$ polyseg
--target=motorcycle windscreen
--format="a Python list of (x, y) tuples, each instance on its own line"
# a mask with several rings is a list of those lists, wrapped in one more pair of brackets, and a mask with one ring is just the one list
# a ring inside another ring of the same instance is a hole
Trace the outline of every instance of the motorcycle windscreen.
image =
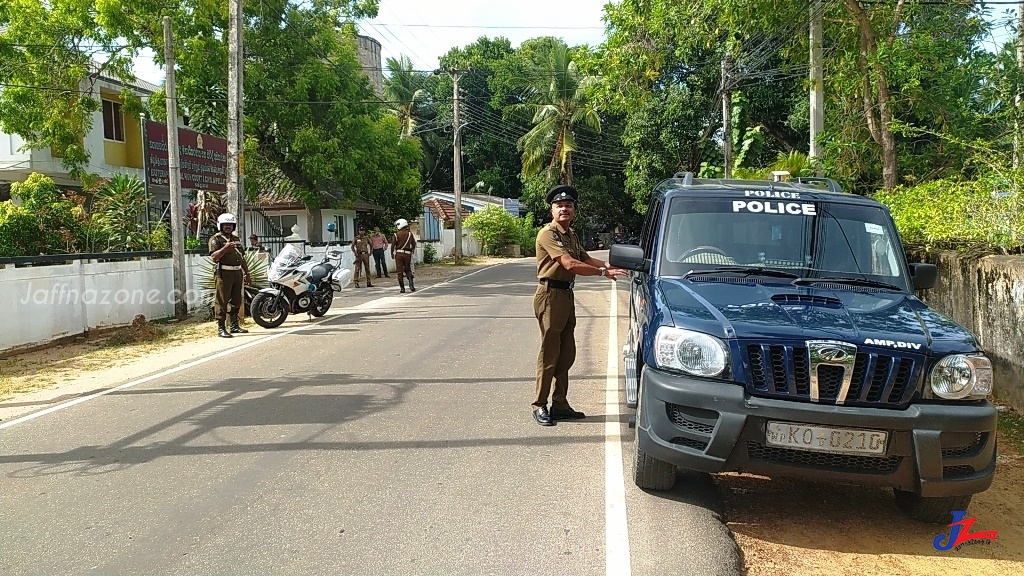
[(301, 251), (294, 244), (286, 244), (272, 264), (268, 273), (268, 279), (271, 281), (278, 281), (295, 267), (302, 255)]

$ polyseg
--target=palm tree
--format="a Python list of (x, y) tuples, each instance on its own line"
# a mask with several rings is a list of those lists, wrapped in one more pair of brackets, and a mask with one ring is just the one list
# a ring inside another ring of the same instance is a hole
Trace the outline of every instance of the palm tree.
[(557, 167), (562, 183), (573, 184), (572, 154), (580, 149), (574, 134), (576, 126), (581, 124), (597, 132), (601, 130), (601, 122), (595, 105), (589, 99), (587, 89), (594, 82), (592, 78), (581, 76), (576, 63), (570, 58), (568, 46), (558, 41), (541, 55), (530, 76), (532, 81), (526, 86), (526, 102), (508, 107), (511, 113), (524, 112), (532, 114), (533, 128), (518, 140), (518, 147), (522, 154), (522, 174), (528, 177), (538, 174), (546, 161), (550, 175)]
[(384, 82), (384, 94), (394, 114), (398, 117), (401, 127), (401, 136), (408, 137), (413, 135), (417, 126), (421, 119), (429, 96), (425, 86), (427, 76), (423, 73), (414, 70), (411, 60), (407, 56), (403, 55), (397, 60), (391, 57), (387, 58), (386, 65), (389, 75)]

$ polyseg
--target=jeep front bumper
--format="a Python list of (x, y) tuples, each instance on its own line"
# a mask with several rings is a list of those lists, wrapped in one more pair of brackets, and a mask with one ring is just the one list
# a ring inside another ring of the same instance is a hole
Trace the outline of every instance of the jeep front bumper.
[[(914, 404), (904, 410), (850, 407), (751, 397), (741, 385), (670, 374), (647, 367), (642, 371), (637, 429), (638, 447), (655, 458), (685, 469), (709, 472), (744, 471), (767, 475), (794, 476), (823, 481), (839, 481), (886, 486), (917, 493), (927, 497), (966, 495), (986, 491), (994, 476), (997, 412), (990, 402), (966, 405)], [(837, 454), (766, 445), (766, 424), (769, 420), (825, 426), (888, 431), (886, 454), (878, 456)]]

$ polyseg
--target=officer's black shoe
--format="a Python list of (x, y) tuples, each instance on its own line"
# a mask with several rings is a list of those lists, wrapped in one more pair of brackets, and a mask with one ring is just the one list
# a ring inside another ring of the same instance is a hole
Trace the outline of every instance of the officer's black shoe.
[(230, 329), (230, 333), (233, 334), (244, 334), (250, 332), (246, 329), (242, 328), (237, 324), (233, 324)]
[(410, 279), (410, 284), (409, 282), (411, 292), (415, 292), (416, 290), (416, 289), (412, 281)]
[(222, 325), (220, 328), (219, 326), (218, 336), (222, 338), (233, 338), (232, 334), (227, 331)]
[(533, 415), (536, 421), (542, 426), (552, 426), (556, 424), (551, 417), (546, 407), (540, 407), (533, 410)]
[(581, 419), (585, 418), (585, 414), (582, 412), (574, 410), (571, 407), (567, 409), (551, 410), (550, 414), (553, 420), (577, 419)]

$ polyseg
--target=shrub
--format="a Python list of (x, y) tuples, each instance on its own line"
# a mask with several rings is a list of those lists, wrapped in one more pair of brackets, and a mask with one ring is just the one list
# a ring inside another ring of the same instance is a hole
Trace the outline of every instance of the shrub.
[(519, 237), (518, 241), (521, 248), (521, 255), (528, 257), (536, 256), (536, 239), (541, 227), (534, 225), (534, 216), (532, 212), (519, 219)]
[(511, 214), (503, 208), (496, 205), (490, 205), (479, 211), (475, 212), (466, 219), (465, 226), (472, 229), (472, 235), (482, 242), (485, 253), (496, 254), (502, 247), (520, 240), (520, 226), (519, 219)]
[(148, 204), (144, 184), (134, 175), (117, 174), (104, 183), (95, 194), (94, 203), (94, 218), (100, 226), (104, 244), (103, 249), (111, 252), (124, 251), (149, 250), (151, 245), (151, 233), (146, 227), (146, 212)]
[(424, 264), (430, 264), (438, 261), (436, 246), (432, 243), (424, 243), (424, 247), (423, 254)]
[(81, 206), (60, 191), (51, 178), (34, 172), (23, 182), (14, 183), (11, 188), (11, 196), (21, 201), (21, 206), (16, 206), (10, 201), (0, 203), (0, 254), (7, 256), (19, 256), (75, 252), (84, 233), (81, 218)]
[(973, 246), (992, 247), (1008, 250), (1019, 249), (1024, 242), (1024, 221), (1021, 217), (1024, 206), (1021, 192), (1011, 193), (992, 178), (972, 181), (937, 180), (911, 187), (901, 187), (889, 192), (880, 191), (874, 197), (888, 206), (904, 241), (927, 248), (964, 248)]

